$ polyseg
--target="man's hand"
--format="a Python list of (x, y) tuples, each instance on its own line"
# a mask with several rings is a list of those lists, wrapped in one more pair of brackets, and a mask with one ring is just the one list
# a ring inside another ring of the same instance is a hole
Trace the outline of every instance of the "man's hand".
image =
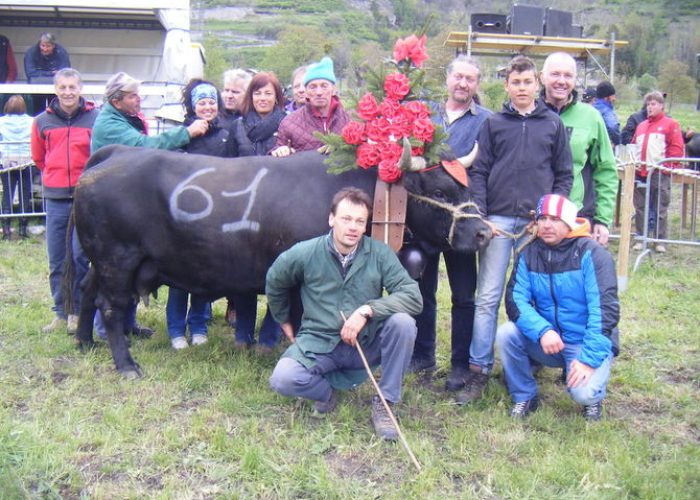
[(540, 344), (545, 354), (551, 355), (559, 353), (564, 347), (564, 343), (558, 333), (553, 330), (548, 330), (550, 331), (545, 332), (540, 339)]
[(573, 360), (568, 368), (567, 381), (567, 387), (571, 388), (575, 388), (588, 383), (595, 369), (577, 360)]
[(209, 127), (209, 123), (205, 120), (201, 119), (197, 119), (190, 124), (187, 128), (187, 131), (191, 139), (197, 137), (204, 135), (207, 131)]
[(372, 315), (371, 309), (369, 306), (363, 305), (354, 311), (345, 321), (340, 333), (341, 339), (349, 345), (354, 346), (356, 342), (357, 337), (362, 329), (364, 328), (368, 321), (364, 314)]
[(289, 146), (281, 146), (271, 151), (270, 154), (275, 157), (285, 157), (295, 153), (295, 150)]
[(608, 247), (609, 231), (608, 227), (603, 224), (594, 224), (592, 234), (593, 239), (605, 247)]
[(493, 223), (486, 219), (482, 219), (485, 224), (490, 228), (492, 233), (492, 237), (494, 237), (500, 234), (500, 231), (498, 227)]
[(279, 324), (284, 334), (289, 340), (291, 343), (295, 343), (295, 337), (292, 324), (290, 322), (286, 322), (286, 323)]

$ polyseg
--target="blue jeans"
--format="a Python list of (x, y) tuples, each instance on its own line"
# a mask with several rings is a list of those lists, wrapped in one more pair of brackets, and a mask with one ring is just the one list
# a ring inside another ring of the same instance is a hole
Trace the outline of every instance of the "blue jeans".
[[(170, 287), (166, 310), (166, 315), (168, 334), (171, 339), (178, 337), (184, 337), (186, 332), (186, 326), (189, 326), (190, 334), (194, 334), (207, 335), (208, 331), (207, 324), (207, 313), (209, 306), (209, 301), (202, 297), (174, 287)], [(187, 309), (188, 303), (188, 297), (190, 302), (189, 314)]]
[[(255, 329), (257, 314), (257, 294), (242, 294), (233, 296), (234, 306), (236, 310), (236, 322), (235, 335), (236, 341), (252, 345), (255, 341)], [(279, 341), (281, 334), (281, 329), (278, 323), (274, 321), (268, 307), (259, 332), (259, 344), (271, 347), (274, 347)]]
[[(126, 334), (136, 326), (136, 320), (137, 302), (133, 301), (130, 305), (127, 306), (125, 313), (124, 333)], [(107, 339), (106, 327), (102, 317), (101, 311), (98, 309), (96, 312), (93, 325), (97, 336), (102, 339)]]
[[(468, 367), (474, 317), (474, 295), (476, 287), (476, 254), (467, 254), (448, 251), (443, 253), (451, 292), (451, 366), (457, 366)], [(438, 273), (440, 252), (426, 257), (426, 265), (419, 283), (420, 288), (423, 299), (423, 311), (415, 318), (418, 330), (413, 356), (417, 358), (435, 359), (437, 306), (436, 295), (438, 283)]]
[(67, 229), (72, 207), (72, 199), (56, 199), (46, 198), (46, 237), (49, 266), (49, 279), (50, 289), (54, 305), (52, 309), (58, 317), (65, 319), (68, 313), (64, 310), (64, 297), (62, 286), (63, 267), (66, 254)]
[[(505, 285), (507, 269), (510, 262), (513, 251), (527, 236), (521, 237), (516, 241), (509, 237), (502, 235), (498, 235), (491, 240), (488, 246), (479, 252), (478, 282), (473, 331), (470, 353), (470, 364), (480, 367), (483, 373), (487, 373), (492, 369), (494, 362), (494, 346), (499, 308)], [(512, 234), (519, 234), (531, 220), (520, 217), (492, 215), (487, 219), (498, 227)]]
[[(332, 366), (334, 370), (352, 370), (363, 369), (363, 364), (357, 349), (341, 341), (330, 353), (317, 356), (317, 364), (311, 368), (307, 368), (293, 358), (284, 357), (279, 360), (269, 380), (272, 390), (286, 396), (304, 398), (316, 401), (329, 401), (332, 391), (332, 387), (324, 375), (332, 370), (322, 368)], [(381, 364), (382, 374), (378, 384), (385, 398), (392, 403), (400, 401), (404, 374), (411, 359), (416, 331), (415, 321), (410, 315), (403, 313), (395, 313), (387, 319), (371, 344), (362, 347), (368, 363), (371, 367)]]
[[(535, 362), (546, 366), (567, 368), (576, 357), (582, 348), (582, 344), (566, 344), (561, 352), (553, 355), (548, 355), (544, 353), (540, 344), (533, 342), (522, 334), (516, 325), (512, 322), (507, 322), (498, 328), (498, 343), (501, 360), (505, 373), (506, 383), (513, 402), (517, 403), (529, 400), (537, 395), (537, 384), (531, 370), (531, 362)], [(579, 404), (586, 406), (592, 405), (604, 400), (614, 354), (610, 353), (600, 366), (596, 368), (591, 377), (585, 385), (567, 389), (573, 400)]]

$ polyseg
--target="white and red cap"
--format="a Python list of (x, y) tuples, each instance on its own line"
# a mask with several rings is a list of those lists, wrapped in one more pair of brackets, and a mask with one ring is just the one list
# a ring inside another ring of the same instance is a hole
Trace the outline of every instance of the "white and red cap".
[(557, 217), (567, 224), (571, 230), (578, 227), (577, 218), (577, 208), (574, 203), (563, 196), (555, 194), (547, 194), (542, 197), (537, 204), (536, 215), (537, 219), (545, 215)]

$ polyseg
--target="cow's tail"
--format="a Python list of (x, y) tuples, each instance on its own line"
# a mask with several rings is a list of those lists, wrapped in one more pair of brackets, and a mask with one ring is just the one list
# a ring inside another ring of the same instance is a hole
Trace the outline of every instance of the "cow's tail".
[(70, 214), (66, 233), (65, 252), (65, 257), (63, 265), (62, 280), (62, 287), (64, 299), (64, 309), (67, 314), (78, 314), (79, 310), (73, 309), (79, 305), (74, 304), (74, 293), (76, 269), (74, 260), (72, 240), (75, 227), (75, 211), (73, 207)]

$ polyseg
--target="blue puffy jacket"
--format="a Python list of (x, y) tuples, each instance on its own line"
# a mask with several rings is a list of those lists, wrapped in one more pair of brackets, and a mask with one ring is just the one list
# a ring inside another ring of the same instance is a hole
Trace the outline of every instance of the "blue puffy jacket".
[(619, 318), (619, 306), (616, 275), (612, 258), (609, 252), (589, 237), (570, 237), (551, 247), (538, 238), (524, 249), (517, 258), (508, 285), (506, 299), (507, 314), (525, 336), (533, 342), (539, 342), (540, 337), (549, 330), (555, 330), (566, 344), (583, 345), (577, 360), (596, 369), (611, 352), (618, 353), (617, 325)]

